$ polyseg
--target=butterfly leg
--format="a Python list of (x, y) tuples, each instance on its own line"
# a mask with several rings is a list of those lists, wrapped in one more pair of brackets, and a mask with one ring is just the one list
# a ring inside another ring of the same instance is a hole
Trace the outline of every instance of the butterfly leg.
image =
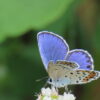
[(58, 94), (58, 92), (59, 92), (57, 87), (56, 87), (52, 85), (51, 86), (52, 91), (54, 88)]
[(68, 93), (68, 86), (66, 84), (65, 89), (66, 93)]
[(55, 87), (55, 88), (58, 94), (58, 92), (59, 92), (57, 87)]
[(48, 84), (47, 82), (46, 82), (43, 87), (46, 88)]

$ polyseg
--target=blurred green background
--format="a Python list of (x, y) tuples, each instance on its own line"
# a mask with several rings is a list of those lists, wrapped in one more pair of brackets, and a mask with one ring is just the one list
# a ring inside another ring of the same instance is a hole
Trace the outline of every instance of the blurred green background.
[[(92, 55), (94, 59), (95, 64), (95, 68), (96, 70), (100, 70), (100, 19), (100, 1), (98, 0), (44, 0), (0, 0), (0, 100), (35, 100), (36, 98), (36, 94), (40, 92), (40, 90), (44, 85), (46, 81), (46, 80), (38, 82), (36, 82), (36, 80), (45, 76), (47, 76), (47, 74), (43, 66), (43, 64), (40, 57), (38, 49), (36, 36), (38, 32), (43, 30), (50, 31), (57, 33), (65, 38), (68, 43), (70, 47), (70, 49), (81, 48), (89, 51)], [(77, 98), (77, 100), (100, 100), (100, 78), (99, 80), (92, 82), (88, 84), (75, 86), (70, 88), (73, 92)]]

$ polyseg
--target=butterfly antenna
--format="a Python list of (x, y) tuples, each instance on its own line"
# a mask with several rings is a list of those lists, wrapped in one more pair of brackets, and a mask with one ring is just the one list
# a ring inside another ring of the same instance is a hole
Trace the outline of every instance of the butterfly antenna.
[(48, 78), (48, 76), (41, 78), (36, 80), (36, 82), (38, 82)]

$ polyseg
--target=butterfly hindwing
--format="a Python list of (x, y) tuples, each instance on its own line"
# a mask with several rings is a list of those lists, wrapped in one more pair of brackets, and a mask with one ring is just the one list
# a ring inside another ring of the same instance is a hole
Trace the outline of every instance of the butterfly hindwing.
[[(57, 77), (55, 76), (60, 77), (61, 75), (61, 78), (63, 74), (66, 70), (70, 71), (69, 70), (73, 71), (71, 70), (75, 70), (79, 67), (78, 66), (76, 63), (64, 61), (56, 61), (55, 63), (52, 61), (51, 60), (48, 64), (48, 69), (47, 70), (50, 77), (55, 77), (53, 76)], [(57, 71), (58, 74), (56, 74)]]
[(39, 32), (37, 36), (38, 44), (41, 57), (44, 65), (46, 69), (47, 69), (49, 61), (52, 60), (55, 62), (57, 60), (64, 60), (65, 56), (66, 56), (69, 49), (68, 45), (67, 44), (63, 38), (59, 36), (54, 34), (55, 33), (44, 31), (43, 32)]
[[(100, 76), (100, 72), (96, 71), (92, 71), (80, 70), (77, 70), (73, 71), (69, 73), (66, 74), (69, 74), (70, 81), (70, 85), (73, 84), (83, 84), (88, 83), (99, 78)], [(70, 73), (71, 73), (71, 74), (70, 75)], [(72, 73), (73, 73), (73, 74), (72, 75)]]
[(65, 67), (69, 69), (70, 70), (74, 70), (79, 68), (79, 65), (73, 62), (70, 62), (62, 60), (57, 60), (56, 63), (56, 65)]
[(52, 79), (52, 83), (50, 84), (54, 84), (52, 85), (59, 87), (63, 87), (67, 85), (68, 85), (83, 84), (88, 83), (99, 78), (100, 76), (100, 72), (98, 71), (89, 70), (85, 70), (75, 69), (77, 70), (71, 69), (73, 70), (69, 69), (70, 65), (69, 66), (64, 64), (59, 63), (61, 64), (55, 63), (52, 62), (52, 60), (49, 64), (48, 69), (48, 73), (51, 79)]
[(69, 52), (66, 59), (67, 61), (76, 62), (78, 65), (79, 63), (79, 69), (88, 70), (93, 70), (94, 69), (94, 65), (93, 60), (91, 56), (87, 51), (80, 49), (77, 49), (73, 50), (69, 51)]

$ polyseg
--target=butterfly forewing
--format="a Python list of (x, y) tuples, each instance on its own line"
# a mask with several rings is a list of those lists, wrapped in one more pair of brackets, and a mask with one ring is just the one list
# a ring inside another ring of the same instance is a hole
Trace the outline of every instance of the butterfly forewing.
[(63, 38), (51, 32), (43, 31), (44, 32), (39, 32), (37, 36), (38, 44), (41, 57), (45, 67), (47, 69), (49, 61), (52, 60), (55, 62), (57, 60), (64, 60), (65, 56), (66, 56), (69, 49), (69, 48), (67, 44)]

